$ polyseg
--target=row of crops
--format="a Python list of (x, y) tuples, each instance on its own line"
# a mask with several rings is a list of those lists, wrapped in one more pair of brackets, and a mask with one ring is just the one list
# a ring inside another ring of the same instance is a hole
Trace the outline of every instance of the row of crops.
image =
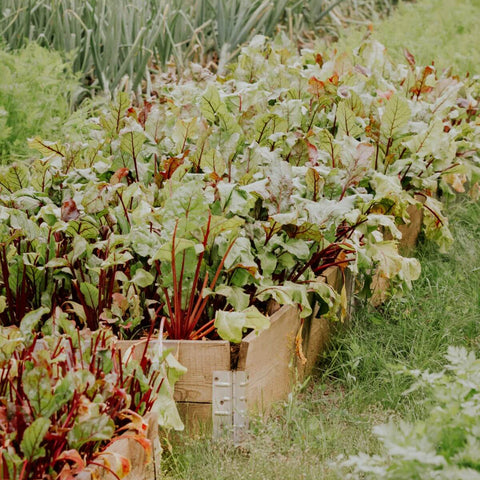
[(356, 294), (377, 305), (411, 285), (420, 274), (420, 262), (399, 252), (400, 225), (409, 224), (409, 206), (423, 211), (423, 234), (444, 252), (453, 242), (441, 200), (463, 192), (478, 199), (479, 86), (476, 78), (461, 79), (418, 64), (408, 51), (403, 65), (391, 62), (382, 44), (368, 39), (353, 50), (308, 47), (301, 50), (283, 33), (271, 40), (257, 34), (220, 76), (194, 63), (179, 77), (170, 73), (150, 77), (149, 96), (134, 96), (127, 87), (117, 91), (110, 102), (90, 103), (87, 113), (83, 112), (74, 135), (31, 136), (29, 156), (0, 168), (0, 429), (2, 478), (73, 478), (94, 462), (122, 477), (129, 471), (120, 455), (102, 454), (102, 449), (125, 430), (147, 449), (152, 448), (144, 434), (145, 414), (154, 411), (163, 427), (182, 427), (172, 399), (172, 388), (182, 369), (171, 355), (159, 350), (154, 356), (124, 363), (116, 345), (116, 338), (224, 339), (237, 344), (245, 332), (268, 329), (268, 302), (299, 306), (301, 318), (311, 317), (315, 305), (332, 321), (343, 321), (347, 307), (346, 290), (336, 291), (321, 280), (322, 273), (331, 266), (354, 274)]
[[(14, 0), (1, 0), (0, 31), (7, 45), (15, 49), (24, 46), (27, 41), (35, 41), (73, 57), (73, 70), (81, 73), (85, 81), (104, 91), (113, 91), (127, 74), (133, 89), (140, 88), (142, 81), (148, 84), (152, 58), (163, 67), (173, 59), (175, 68), (182, 69), (192, 61), (220, 68), (238, 51), (239, 46), (250, 40), (257, 33), (272, 36), (282, 25), (293, 36), (304, 37), (324, 26), (327, 15), (343, 1), (253, 0), (190, 0), (186, 1), (146, 0), (131, 0), (126, 8), (115, 8), (118, 4), (111, 0), (63, 0), (59, 1), (45, 0), (32, 1)], [(390, 8), (390, 1), (361, 0), (352, 5), (345, 5), (346, 13), (362, 19), (375, 12), (377, 2), (384, 8)]]

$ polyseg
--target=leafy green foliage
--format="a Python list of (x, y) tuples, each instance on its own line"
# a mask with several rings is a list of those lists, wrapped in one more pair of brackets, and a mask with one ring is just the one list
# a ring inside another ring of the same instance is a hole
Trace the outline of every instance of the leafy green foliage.
[(374, 431), (385, 447), (385, 454), (373, 456), (362, 454), (350, 457), (340, 462), (341, 467), (353, 470), (345, 478), (445, 478), (478, 478), (480, 474), (479, 454), (480, 446), (478, 431), (480, 400), (480, 362), (473, 352), (468, 352), (464, 347), (450, 347), (446, 356), (448, 363), (443, 371), (435, 373), (428, 371), (409, 371), (418, 381), (411, 387), (410, 392), (419, 388), (426, 389), (431, 410), (427, 418), (414, 423), (402, 422), (398, 424), (390, 423), (375, 427)]
[[(123, 431), (143, 445), (147, 451), (151, 451), (149, 440), (145, 437), (146, 425), (142, 416), (152, 411), (158, 414), (173, 407), (168, 382), (165, 355), (142, 356), (138, 361), (122, 358), (111, 333), (105, 330), (94, 332), (77, 330), (58, 307), (43, 327), (44, 334), (26, 334), (15, 327), (1, 327), (0, 352), (7, 354), (0, 359), (0, 472), (4, 480), (33, 479), (46, 476), (65, 478), (84, 469), (91, 462), (112, 469), (121, 478), (129, 472), (129, 460), (123, 459), (117, 468), (111, 458), (112, 453), (102, 453), (104, 448), (118, 439)], [(73, 471), (69, 463), (72, 459), (77, 464)]]
[[(425, 233), (445, 250), (451, 242), (447, 219), (442, 213), (442, 204), (433, 197), (439, 185), (447, 195), (469, 187), (474, 196), (479, 172), (474, 151), (478, 133), (476, 102), (479, 94), (474, 83), (440, 75), (432, 68), (391, 64), (380, 44), (368, 41), (353, 53), (305, 51), (301, 57), (283, 36), (270, 43), (258, 35), (241, 53), (227, 78), (204, 76), (201, 82), (187, 77), (177, 84), (159, 80), (155, 86), (159, 97), (137, 107), (130, 105), (129, 95), (122, 93), (92, 121), (88, 140), (81, 143), (34, 139), (30, 145), (40, 153), (29, 168), (16, 164), (0, 172), (2, 219), (0, 258), (3, 297), (7, 307), (0, 316), (4, 325), (18, 324), (29, 311), (63, 305), (72, 318), (92, 329), (111, 324), (117, 334), (130, 336), (149, 329), (152, 318), (173, 338), (198, 338), (215, 333), (214, 319), (238, 318), (232, 314), (253, 307), (265, 312), (268, 299), (301, 306), (303, 317), (313, 312), (309, 296), (324, 306), (337, 305), (338, 295), (331, 289), (317, 289), (317, 277), (329, 267), (348, 268), (357, 273), (361, 290), (375, 305), (385, 301), (387, 289), (407, 287), (420, 275), (417, 260), (403, 257), (398, 251), (399, 225), (408, 223), (407, 206), (415, 205), (424, 210)], [(226, 338), (239, 340), (237, 332)], [(223, 325), (221, 332), (234, 332)]]
[(69, 116), (71, 106), (80, 90), (80, 86), (72, 72), (70, 64), (64, 62), (58, 53), (51, 52), (34, 44), (30, 44), (16, 52), (9, 52), (0, 47), (0, 164), (10, 163), (10, 157), (24, 157), (26, 153), (26, 139), (38, 135), (45, 136), (56, 135), (61, 131), (62, 126)]

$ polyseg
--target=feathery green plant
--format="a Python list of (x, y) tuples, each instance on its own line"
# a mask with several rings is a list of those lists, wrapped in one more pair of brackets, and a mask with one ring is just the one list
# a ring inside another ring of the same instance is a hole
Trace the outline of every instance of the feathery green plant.
[(27, 138), (40, 133), (47, 136), (57, 133), (70, 114), (70, 106), (81, 90), (78, 80), (72, 72), (70, 65), (62, 60), (59, 53), (49, 51), (35, 44), (31, 44), (15, 52), (8, 52), (0, 48), (0, 163), (9, 163), (11, 157), (23, 157), (27, 150)]

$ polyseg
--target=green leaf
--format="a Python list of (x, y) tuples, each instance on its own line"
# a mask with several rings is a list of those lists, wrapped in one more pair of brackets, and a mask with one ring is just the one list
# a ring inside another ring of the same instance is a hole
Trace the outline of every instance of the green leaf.
[(225, 173), (226, 163), (220, 152), (216, 150), (211, 149), (204, 154), (201, 161), (201, 167), (204, 172), (214, 172), (220, 177)]
[(258, 311), (256, 307), (252, 306), (240, 312), (235, 312), (217, 311), (215, 318), (215, 326), (220, 337), (225, 340), (235, 343), (240, 343), (242, 339), (244, 330), (252, 328), (257, 332), (267, 329), (270, 325), (269, 319)]
[(338, 126), (338, 133), (341, 135), (345, 135), (353, 137), (357, 137), (362, 133), (362, 129), (357, 125), (356, 118), (355, 114), (345, 101), (341, 101), (338, 105), (336, 115)]
[[(227, 301), (236, 311), (240, 311), (244, 310), (248, 307), (250, 300), (249, 295), (245, 293), (243, 287), (222, 285), (215, 289), (214, 295), (220, 295), (226, 297)], [(205, 296), (205, 291), (201, 293)]]
[(7, 306), (6, 296), (2, 295), (0, 297), (0, 313), (3, 313), (5, 310)]
[(29, 169), (24, 165), (15, 163), (10, 166), (5, 174), (0, 174), (0, 185), (4, 187), (9, 191), (13, 193), (29, 186)]
[(32, 334), (35, 329), (43, 316), (49, 313), (50, 309), (46, 307), (41, 307), (37, 309), (26, 314), (23, 318), (20, 323), (20, 330), (23, 335), (28, 335)]
[(98, 306), (99, 295), (99, 291), (97, 287), (96, 287), (90, 283), (84, 282), (80, 282), (80, 290), (84, 297), (85, 303), (91, 308), (96, 309)]
[(54, 257), (56, 258), (51, 259), (46, 265), (45, 263), (45, 268), (60, 268), (67, 267), (68, 265), (68, 261), (64, 258)]
[(109, 440), (113, 437), (115, 430), (115, 425), (112, 419), (106, 414), (99, 414), (95, 410), (97, 409), (92, 409), (91, 416), (86, 418), (82, 418), (78, 420), (73, 429), (68, 432), (67, 437), (70, 447), (79, 450), (86, 442), (95, 442), (105, 440)]
[(318, 173), (318, 171), (313, 168), (308, 168), (305, 178), (307, 188), (312, 194), (315, 200), (322, 194), (324, 185), (326, 180)]
[(24, 373), (22, 379), (24, 391), (35, 413), (35, 415), (49, 417), (56, 411), (56, 406), (50, 379), (51, 376), (46, 368), (37, 366), (36, 367)]
[(105, 116), (102, 117), (100, 121), (102, 125), (107, 131), (111, 135), (118, 134), (120, 130), (123, 126), (124, 118), (126, 111), (129, 107), (131, 102), (129, 96), (126, 92), (119, 92), (116, 98), (115, 103), (112, 104), (110, 112)]
[(387, 138), (392, 138), (409, 122), (411, 114), (410, 108), (406, 99), (398, 94), (394, 94), (388, 101), (385, 107), (385, 110), (382, 117), (381, 128), (381, 133)]
[(203, 115), (206, 119), (212, 123), (216, 122), (218, 112), (225, 112), (226, 108), (224, 104), (221, 100), (219, 93), (217, 89), (214, 85), (209, 85), (205, 93), (200, 100), (200, 110)]
[(40, 446), (51, 424), (50, 418), (40, 417), (35, 420), (32, 424), (25, 429), (22, 441), (21, 440), (20, 448), (25, 456), (30, 462), (45, 455), (45, 449)]
[(145, 288), (153, 283), (154, 279), (154, 276), (145, 270), (141, 268), (138, 268), (135, 272), (135, 274), (131, 281), (133, 283), (141, 288)]
[(131, 129), (133, 130), (123, 131), (122, 129), (121, 136), (121, 141), (120, 146), (121, 150), (127, 153), (134, 158), (138, 158), (141, 151), (142, 146), (146, 139), (145, 134), (141, 131)]
[(66, 153), (66, 150), (64, 146), (57, 142), (46, 141), (41, 139), (40, 137), (36, 137), (33, 139), (29, 140), (28, 144), (30, 148), (36, 150), (46, 157), (50, 156), (54, 156), (65, 157)]
[(302, 284), (298, 284), (288, 281), (287, 281), (282, 285), (267, 285), (257, 293), (257, 298), (261, 301), (265, 301), (272, 297), (275, 300), (281, 305), (285, 305), (300, 306), (300, 318), (306, 318), (310, 316), (312, 312), (311, 305), (308, 296), (308, 290), (306, 285)]
[(51, 187), (52, 183), (52, 174), (50, 170), (50, 162), (36, 159), (31, 166), (31, 184), (34, 189), (38, 192), (44, 192)]
[[(164, 262), (172, 262), (172, 250), (173, 244), (171, 241), (166, 243), (159, 248), (151, 260), (160, 260)], [(178, 238), (178, 236), (175, 240), (174, 254), (176, 258), (180, 254), (187, 249), (192, 248), (194, 249), (197, 244), (196, 242), (183, 238)]]
[(68, 222), (68, 226), (65, 232), (68, 236), (74, 237), (78, 235), (86, 239), (97, 239), (98, 235), (98, 229), (95, 224), (90, 221), (86, 219), (81, 220), (83, 221), (72, 220)]

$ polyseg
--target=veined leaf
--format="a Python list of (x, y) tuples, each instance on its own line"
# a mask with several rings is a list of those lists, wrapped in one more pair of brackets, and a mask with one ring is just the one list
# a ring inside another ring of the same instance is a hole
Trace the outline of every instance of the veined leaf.
[(258, 311), (256, 307), (252, 306), (241, 312), (236, 312), (216, 311), (215, 326), (221, 338), (236, 343), (240, 343), (242, 339), (244, 329), (251, 328), (258, 332), (269, 327), (270, 323), (269, 319)]
[(39, 152), (45, 156), (53, 156), (51, 155), (62, 157), (66, 157), (66, 150), (64, 146), (57, 142), (54, 142), (43, 140), (39, 137), (35, 137), (34, 139), (30, 139), (28, 143), (29, 147)]
[(69, 431), (67, 436), (70, 446), (78, 450), (83, 445), (88, 442), (106, 440), (110, 440), (114, 434), (115, 428), (113, 420), (106, 414), (95, 414), (89, 418), (86, 418), (76, 423), (72, 430)]
[(96, 287), (90, 283), (84, 282), (80, 282), (80, 292), (84, 295), (85, 303), (90, 307), (96, 309), (98, 306), (99, 295), (99, 291), (97, 287)]
[(120, 132), (121, 134), (121, 142), (120, 146), (121, 150), (127, 153), (133, 157), (131, 158), (138, 158), (139, 154), (144, 143), (146, 139), (145, 134), (141, 131), (131, 129), (133, 130), (124, 131)]
[(206, 119), (212, 123), (215, 123), (218, 113), (222, 113), (226, 112), (226, 106), (222, 101), (220, 97), (219, 93), (216, 87), (210, 84), (205, 93), (200, 100), (200, 110), (203, 115)]
[(322, 193), (325, 182), (324, 178), (313, 168), (308, 168), (305, 178), (307, 188), (313, 195), (313, 199), (316, 200), (318, 196)]
[(262, 115), (255, 121), (254, 130), (255, 140), (261, 145), (265, 143), (269, 138), (273, 134), (277, 132), (286, 132), (288, 128), (288, 124), (285, 119), (275, 114), (268, 113), (263, 115)]
[(356, 122), (356, 116), (352, 109), (351, 109), (344, 100), (338, 103), (336, 115), (338, 127), (338, 134), (350, 136), (355, 137), (359, 136), (362, 132), (362, 130)]
[(96, 239), (98, 235), (98, 231), (97, 227), (85, 218), (80, 221), (72, 220), (68, 222), (68, 226), (65, 232), (68, 235), (73, 237), (80, 236), (86, 239)]
[[(159, 248), (154, 256), (151, 260), (159, 260), (167, 262), (171, 262), (172, 258), (172, 249), (173, 245), (171, 241), (166, 243)], [(176, 238), (175, 241), (174, 253), (176, 257), (185, 250), (191, 248), (195, 248), (197, 244), (194, 241), (183, 238)]]
[(340, 155), (341, 147), (336, 143), (334, 138), (330, 132), (326, 129), (322, 129), (319, 133), (319, 139), (318, 148), (328, 153), (330, 157), (330, 162), (332, 167), (336, 167), (338, 164), (338, 160)]
[(112, 104), (111, 110), (108, 115), (102, 117), (100, 121), (103, 127), (111, 134), (118, 134), (123, 126), (125, 113), (130, 105), (130, 98), (126, 92), (120, 92), (117, 96), (116, 100), (114, 104)]
[(435, 151), (435, 146), (438, 144), (442, 144), (443, 128), (443, 122), (439, 119), (435, 119), (421, 131), (403, 144), (413, 153), (421, 157), (428, 155), (432, 150)]
[(43, 161), (36, 159), (31, 166), (32, 173), (30, 182), (34, 189), (39, 192), (43, 192), (47, 189), (51, 187), (52, 183), (52, 174), (50, 170), (50, 165), (49, 161)]
[(35, 420), (24, 432), (23, 438), (21, 442), (20, 447), (26, 458), (31, 461), (41, 457), (45, 455), (45, 449), (40, 446), (51, 424), (50, 418), (40, 417)]
[(226, 167), (226, 163), (221, 153), (217, 150), (211, 149), (204, 154), (201, 161), (201, 168), (206, 172), (214, 172), (218, 177), (222, 177), (225, 172)]
[(26, 396), (27, 396), (36, 416), (41, 416), (50, 417), (56, 410), (56, 404), (51, 385), (49, 373), (45, 367), (37, 367), (24, 373), (22, 378), (23, 386)]
[(406, 99), (396, 93), (387, 102), (382, 118), (381, 128), (380, 131), (386, 138), (393, 138), (396, 133), (397, 133), (407, 124), (410, 119), (411, 113), (410, 108)]
[(0, 185), (4, 187), (9, 191), (13, 193), (29, 186), (29, 170), (24, 164), (15, 163), (10, 166), (5, 174), (0, 175)]

